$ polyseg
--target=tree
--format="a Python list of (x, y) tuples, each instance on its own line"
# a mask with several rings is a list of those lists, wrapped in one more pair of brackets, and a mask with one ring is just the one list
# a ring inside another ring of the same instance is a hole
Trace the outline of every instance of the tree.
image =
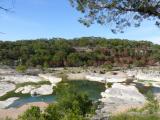
[[(7, 1), (5, 0), (3, 1), (1, 0), (1, 2), (0, 2), (0, 11), (8, 12), (11, 11), (11, 6), (13, 7), (14, 6), (14, 3), (15, 1), (14, 0), (9, 0)], [(12, 5), (10, 6), (10, 5)], [(1, 33), (0, 34), (1, 34)], [(2, 33), (3, 34), (3, 33)]]
[(67, 53), (64, 51), (56, 51), (56, 52), (52, 59), (53, 61), (54, 66), (64, 66), (64, 62), (66, 58)]
[(76, 87), (73, 85), (67, 85), (63, 83), (59, 83), (56, 89), (55, 90), (57, 97), (57, 101), (60, 108), (60, 110), (66, 111), (68, 113), (74, 113), (74, 115), (78, 115), (87, 116), (85, 115), (91, 113), (91, 109), (92, 110), (94, 106), (92, 102), (92, 100), (90, 100), (88, 94), (80, 92), (78, 92)]
[(42, 114), (40, 108), (38, 107), (32, 106), (31, 108), (26, 111), (20, 116), (19, 116), (18, 120), (42, 120), (41, 117), (42, 119)]
[(1, 6), (0, 5), (0, 10), (7, 11), (8, 11), (8, 9)]
[[(45, 67), (59, 67), (68, 66), (72, 67), (81, 66), (94, 66), (92, 65), (98, 66), (98, 65), (115, 63), (115, 65), (120, 66), (118, 65), (132, 64), (133, 66), (133, 60), (134, 61), (140, 61), (141, 64), (137, 63), (134, 63), (136, 65), (153, 65), (157, 64), (160, 60), (160, 45), (156, 45), (150, 42), (144, 41), (134, 41), (115, 39), (108, 39), (97, 37), (85, 37), (81, 38), (78, 38), (70, 40), (65, 39), (61, 40), (57, 40), (56, 38), (52, 39), (46, 39), (28, 40), (12, 42), (6, 41), (0, 41), (0, 64), (4, 65), (15, 66), (15, 67), (19, 65), (30, 67), (34, 67), (38, 66)], [(77, 49), (75, 48), (82, 48), (82, 51)]]
[(67, 62), (69, 66), (81, 66), (83, 63), (80, 58), (79, 54), (77, 53), (73, 53), (69, 54), (67, 58)]
[(62, 110), (61, 112), (61, 110), (58, 105), (59, 104), (50, 104), (46, 109), (45, 111), (45, 115), (44, 115), (46, 119), (47, 120), (61, 120), (63, 118), (63, 114), (64, 114)]
[(76, 8), (76, 9), (84, 14), (84, 18), (80, 18), (79, 21), (88, 27), (95, 22), (102, 25), (109, 24), (109, 23), (113, 25), (112, 26), (111, 31), (114, 33), (119, 32), (123, 33), (124, 32), (124, 28), (129, 27), (133, 25), (135, 27), (139, 27), (142, 21), (145, 19), (153, 20), (158, 27), (160, 27), (160, 0), (70, 0), (72, 6)]

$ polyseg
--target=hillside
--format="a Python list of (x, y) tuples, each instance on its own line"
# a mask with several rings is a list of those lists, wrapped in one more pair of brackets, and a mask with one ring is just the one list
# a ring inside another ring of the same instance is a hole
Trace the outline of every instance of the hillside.
[(128, 67), (132, 66), (136, 66), (157, 65), (160, 60), (160, 45), (153, 44), (152, 42), (144, 41), (134, 41), (115, 39), (108, 39), (96, 37), (84, 37), (80, 38), (72, 39), (69, 40), (60, 38), (44, 39), (29, 40), (13, 41), (15, 42), (7, 41), (0, 41), (0, 64), (5, 65), (14, 66), (21, 65), (25, 65), (29, 67), (38, 67), (36, 66), (45, 67), (54, 67), (77, 66), (97, 66), (101, 65), (120, 66), (124, 66)]

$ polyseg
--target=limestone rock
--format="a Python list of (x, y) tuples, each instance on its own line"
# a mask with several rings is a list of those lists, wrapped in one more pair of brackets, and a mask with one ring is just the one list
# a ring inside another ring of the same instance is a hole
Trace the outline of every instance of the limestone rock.
[(16, 83), (14, 84), (29, 82), (35, 82), (36, 83), (41, 81), (43, 80), (39, 77), (38, 76), (24, 75), (16, 74), (18, 75), (3, 75), (0, 77), (4, 78), (0, 81), (8, 81)]
[(49, 82), (53, 85), (51, 86), (56, 86), (56, 84), (62, 81), (62, 78), (60, 78), (56, 77), (51, 74), (47, 73), (49, 74), (39, 74), (39, 78), (40, 77), (46, 80), (51, 81)]
[(16, 88), (14, 84), (6, 82), (0, 82), (0, 96), (2, 96), (6, 94), (8, 92), (12, 91)]
[(4, 101), (0, 101), (0, 109), (3, 109), (7, 107), (12, 104), (12, 103), (18, 99), (20, 98), (17, 97), (14, 97), (10, 98)]
[(128, 85), (130, 86), (123, 85), (119, 83), (116, 83), (111, 86), (113, 87), (106, 90), (106, 91), (102, 93), (102, 97), (104, 98), (100, 99), (101, 102), (105, 104), (104, 105), (102, 109), (101, 108), (101, 112), (107, 115), (110, 113), (115, 112), (121, 110), (128, 109), (132, 107), (143, 106), (145, 104), (146, 100), (146, 98), (140, 93), (139, 93), (138, 89), (134, 86)]
[(16, 90), (15, 93), (17, 93), (21, 92), (23, 94), (27, 94), (31, 92), (31, 89), (32, 91), (35, 87), (31, 85), (26, 85), (28, 86), (21, 87)]
[(53, 93), (53, 89), (52, 85), (42, 85), (41, 87), (34, 89), (30, 92), (31, 94), (32, 95), (36, 95), (34, 94), (39, 95), (49, 95)]

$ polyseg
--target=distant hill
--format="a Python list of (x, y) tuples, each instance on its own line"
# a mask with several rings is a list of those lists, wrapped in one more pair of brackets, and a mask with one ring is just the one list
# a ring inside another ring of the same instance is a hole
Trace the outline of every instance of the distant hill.
[(69, 40), (61, 38), (43, 39), (29, 40), (13, 41), (15, 42), (7, 41), (0, 41), (0, 64), (12, 66), (23, 65), (30, 67), (38, 67), (36, 66), (45, 67), (54, 67), (75, 66), (97, 66), (101, 65), (108, 66), (106, 65), (115, 66), (127, 66), (125, 67), (136, 66), (157, 65), (160, 61), (160, 45), (153, 44), (152, 42), (144, 41), (135, 41), (116, 39), (109, 39), (97, 37), (83, 37), (81, 38), (71, 39)]

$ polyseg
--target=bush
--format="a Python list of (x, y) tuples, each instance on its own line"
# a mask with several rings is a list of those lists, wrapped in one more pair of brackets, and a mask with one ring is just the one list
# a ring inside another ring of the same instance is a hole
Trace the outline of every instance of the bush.
[(114, 83), (108, 82), (107, 85), (108, 88), (111, 88), (113, 84)]
[(24, 73), (27, 69), (27, 67), (23, 65), (20, 65), (16, 67), (16, 71), (19, 72), (20, 72)]
[(20, 115), (18, 119), (21, 120), (42, 120), (42, 114), (39, 107), (32, 106), (32, 107), (23, 113), (21, 117)]
[(160, 120), (160, 116), (159, 115), (151, 114), (144, 114), (146, 115), (142, 114), (132, 114), (134, 115), (123, 113), (125, 114), (121, 114), (110, 117), (109, 120)]
[(147, 103), (146, 107), (149, 113), (153, 113), (158, 112), (159, 108), (160, 108), (158, 100), (155, 98), (152, 92), (153, 91), (148, 91), (146, 95), (147, 96), (148, 104)]
[(111, 71), (113, 68), (114, 67), (110, 64), (104, 64), (102, 67), (106, 69), (106, 71)]

